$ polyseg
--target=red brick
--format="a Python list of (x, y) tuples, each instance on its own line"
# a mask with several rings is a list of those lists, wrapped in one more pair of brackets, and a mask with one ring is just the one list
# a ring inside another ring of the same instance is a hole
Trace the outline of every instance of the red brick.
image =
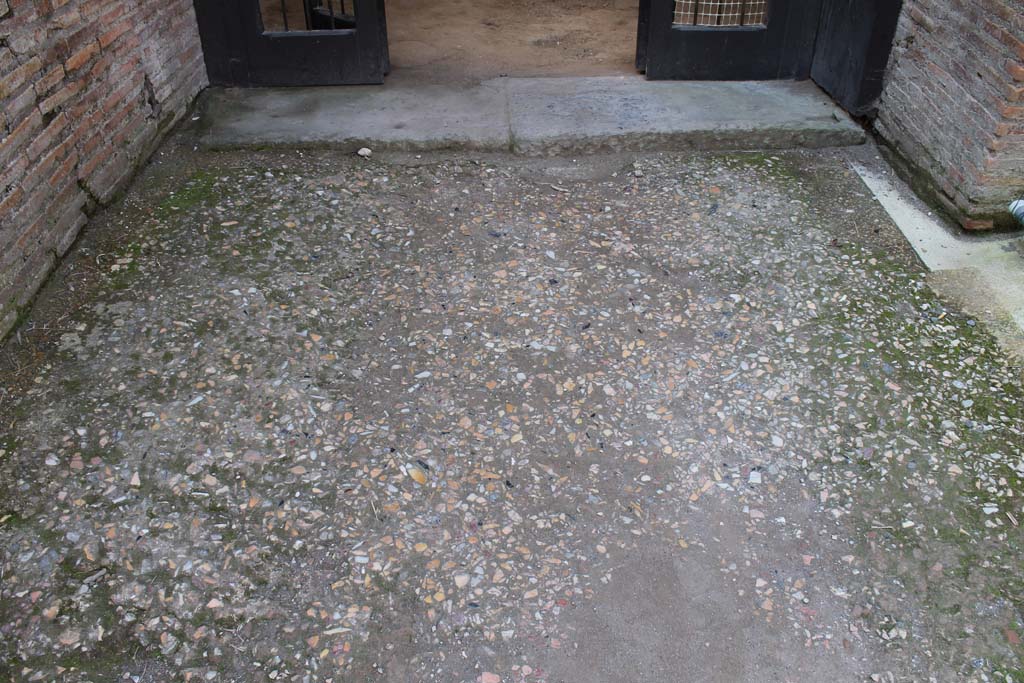
[(65, 74), (63, 66), (59, 64), (41, 77), (34, 83), (33, 87), (37, 96), (44, 97), (52, 89), (64, 80)]
[(12, 191), (7, 194), (7, 196), (0, 200), (0, 215), (7, 215), (11, 213), (15, 207), (19, 206), (25, 195), (23, 187), (19, 185), (14, 187)]
[(27, 82), (41, 70), (42, 66), (42, 61), (38, 56), (33, 58), (19, 66), (9, 73), (0, 78), (0, 100), (5, 99), (18, 90), (23, 84)]
[(106, 48), (114, 42), (131, 28), (131, 24), (130, 20), (126, 18), (118, 22), (111, 28), (99, 37), (99, 43), (102, 48)]
[(87, 197), (77, 183), (82, 178), (104, 202), (126, 181), (141, 150), (150, 149), (159, 132), (147, 117), (150, 110), (141, 86), (147, 74), (166, 113), (181, 115), (206, 81), (191, 1), (171, 0), (166, 3), (128, 3), (117, 0), (16, 0), (14, 11), (7, 14), (8, 0), (0, 0), (0, 130), (10, 130), (0, 141), (0, 319), (0, 337), (12, 320), (10, 301), (27, 302), (54, 264), (53, 254), (66, 252), (86, 219), (82, 211)]
[(991, 219), (974, 219), (965, 217), (961, 219), (961, 224), (963, 228), (969, 231), (982, 231), (994, 229), (994, 221)]
[(37, 130), (41, 128), (43, 124), (43, 120), (38, 111), (35, 111), (27, 117), (6, 137), (0, 139), (0, 166), (7, 162), (9, 158), (17, 152), (21, 151)]
[(37, 99), (34, 89), (28, 85), (24, 85), (22, 91), (6, 101), (3, 106), (4, 114), (8, 121), (8, 125), (15, 125), (29, 115), (34, 110)]
[[(940, 201), (951, 205), (967, 221), (1002, 211), (1024, 175), (1024, 86), (1024, 37), (1019, 0), (904, 0), (897, 44), (887, 70), (885, 87), (878, 109), (878, 131), (930, 178)], [(991, 221), (971, 222), (973, 228), (986, 228)]]
[(1024, 107), (1007, 104), (1000, 109), (1000, 113), (1003, 117), (1011, 119), (1024, 119)]
[(1011, 61), (1007, 63), (1007, 71), (1014, 80), (1018, 82), (1024, 82), (1024, 65)]
[(42, 130), (25, 150), (25, 154), (30, 161), (34, 160), (40, 156), (46, 151), (53, 148), (56, 144), (58, 138), (67, 126), (68, 120), (66, 116), (62, 113), (52, 119), (48, 125)]
[(81, 88), (81, 82), (67, 83), (59, 90), (39, 103), (38, 107), (41, 113), (47, 114), (60, 107), (66, 102), (77, 94)]
[(72, 72), (88, 63), (100, 50), (99, 42), (92, 40), (83, 47), (69, 57), (65, 63), (65, 67), (68, 72)]
[(46, 181), (50, 186), (55, 188), (60, 186), (66, 179), (73, 178), (77, 179), (77, 175), (75, 171), (80, 158), (78, 152), (73, 147), (67, 151), (70, 152), (61, 164)]

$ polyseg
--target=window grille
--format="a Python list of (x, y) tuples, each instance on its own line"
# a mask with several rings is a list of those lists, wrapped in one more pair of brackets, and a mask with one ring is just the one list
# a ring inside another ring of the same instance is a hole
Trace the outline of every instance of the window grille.
[(260, 9), (264, 32), (283, 32), (350, 29), (355, 27), (353, 0), (259, 0)]
[(674, 25), (697, 26), (719, 26), (726, 27), (766, 25), (768, 0), (675, 0)]

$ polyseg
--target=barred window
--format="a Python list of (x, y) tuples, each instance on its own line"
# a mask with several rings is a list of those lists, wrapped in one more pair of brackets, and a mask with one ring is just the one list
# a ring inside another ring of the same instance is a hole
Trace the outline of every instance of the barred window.
[(354, 0), (259, 0), (260, 13), (265, 32), (287, 32), (348, 29), (355, 28)]
[(674, 25), (700, 26), (751, 26), (766, 25), (768, 0), (675, 0)]

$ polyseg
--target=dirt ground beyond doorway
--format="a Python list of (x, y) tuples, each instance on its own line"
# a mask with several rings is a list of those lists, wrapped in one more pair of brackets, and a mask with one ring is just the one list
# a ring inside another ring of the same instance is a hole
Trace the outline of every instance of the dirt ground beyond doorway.
[(635, 73), (633, 64), (636, 38), (637, 0), (451, 0), (390, 0), (387, 5), (390, 53), (395, 76), (411, 72), (416, 76), (440, 81), (485, 79), (503, 76), (583, 76), (628, 74)]

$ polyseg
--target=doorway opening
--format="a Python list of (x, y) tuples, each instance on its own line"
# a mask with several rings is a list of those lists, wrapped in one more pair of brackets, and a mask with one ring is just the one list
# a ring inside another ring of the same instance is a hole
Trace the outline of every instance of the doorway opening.
[(639, 0), (387, 0), (388, 39), (393, 76), (442, 81), (482, 80), (499, 77), (634, 75)]
[(194, 0), (210, 84), (248, 87), (380, 84), (393, 67), (395, 77), (421, 82), (473, 82), (500, 77), (617, 76), (642, 72), (648, 80), (800, 80), (811, 78), (854, 114), (869, 113), (881, 92), (884, 73), (901, 10), (901, 0), (883, 0)]

